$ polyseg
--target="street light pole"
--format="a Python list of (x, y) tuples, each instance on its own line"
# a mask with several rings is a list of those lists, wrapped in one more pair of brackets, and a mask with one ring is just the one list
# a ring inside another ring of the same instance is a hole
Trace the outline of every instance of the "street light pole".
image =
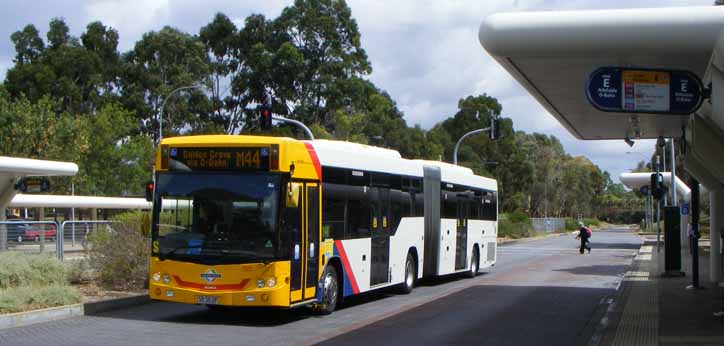
[(197, 89), (201, 90), (203, 87), (200, 85), (195, 84), (193, 85), (180, 87), (175, 89), (170, 93), (166, 97), (163, 101), (160, 108), (159, 117), (159, 140), (158, 138), (159, 144), (162, 138), (162, 130), (163, 114), (165, 105), (168, 100), (176, 93), (183, 90), (192, 89), (196, 88)]
[(453, 158), (453, 162), (456, 166), (458, 164), (457, 155), (459, 147), (462, 141), (467, 137), (481, 132), (488, 131), (492, 128), (491, 127), (488, 127), (484, 128), (471, 131), (463, 135), (457, 142), (454, 148)]
[(272, 115), (272, 119), (278, 121), (283, 122), (290, 123), (299, 127), (302, 128), (305, 133), (309, 138), (309, 140), (310, 140), (314, 141), (314, 137), (310, 129), (303, 123), (299, 121), (292, 119), (286, 118), (282, 116)]

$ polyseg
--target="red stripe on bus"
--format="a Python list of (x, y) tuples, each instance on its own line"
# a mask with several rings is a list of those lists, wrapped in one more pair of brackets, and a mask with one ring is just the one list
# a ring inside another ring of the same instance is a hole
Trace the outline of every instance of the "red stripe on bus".
[(360, 292), (355, 278), (347, 256), (343, 246), (340, 240), (335, 240), (335, 247), (336, 245), (341, 260), (345, 270), (348, 275), (348, 278), (354, 294), (356, 294)]
[(318, 176), (318, 179), (322, 180), (322, 173), (320, 163), (318, 157), (314, 148), (311, 143), (307, 142), (304, 142), (305, 145), (308, 151), (310, 156), (316, 172)]
[(184, 281), (178, 276), (174, 275), (175, 280), (179, 286), (184, 287), (205, 290), (224, 290), (243, 289), (249, 281), (249, 279), (244, 279), (238, 284), (217, 284), (219, 285), (211, 284), (202, 284)]

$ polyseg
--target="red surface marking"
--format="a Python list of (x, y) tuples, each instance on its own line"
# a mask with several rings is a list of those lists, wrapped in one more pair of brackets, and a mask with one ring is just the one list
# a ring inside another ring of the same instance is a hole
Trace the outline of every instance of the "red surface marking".
[(335, 247), (336, 245), (341, 260), (345, 270), (347, 272), (350, 283), (352, 287), (353, 293), (357, 294), (359, 291), (358, 285), (354, 276), (354, 274), (349, 263), (348, 258), (345, 251), (343, 246), (340, 240), (335, 240)]
[(175, 282), (178, 282), (179, 286), (184, 287), (205, 290), (222, 290), (243, 289), (245, 285), (249, 282), (249, 279), (244, 279), (238, 284), (203, 284), (196, 283), (183, 281), (179, 276), (174, 275)]
[(307, 142), (304, 143), (310, 155), (313, 164), (317, 173), (319, 181), (320, 180), (322, 180), (322, 173), (320, 163), (317, 155), (316, 152), (311, 143)]

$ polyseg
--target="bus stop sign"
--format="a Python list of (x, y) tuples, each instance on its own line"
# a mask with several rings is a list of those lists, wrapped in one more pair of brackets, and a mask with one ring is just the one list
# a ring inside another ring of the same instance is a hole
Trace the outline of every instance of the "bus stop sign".
[(696, 111), (702, 103), (704, 91), (701, 80), (691, 72), (680, 70), (655, 70), (638, 68), (603, 67), (592, 72), (586, 83), (586, 96), (588, 100), (596, 109), (606, 112), (670, 114), (675, 115), (687, 115)]

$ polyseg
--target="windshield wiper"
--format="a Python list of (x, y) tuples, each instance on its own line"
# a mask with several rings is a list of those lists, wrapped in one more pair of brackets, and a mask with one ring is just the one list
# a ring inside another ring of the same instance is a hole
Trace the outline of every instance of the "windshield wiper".
[(162, 261), (166, 259), (171, 255), (173, 255), (176, 251), (184, 249), (194, 249), (199, 248), (199, 249), (203, 246), (199, 245), (194, 245), (196, 246), (183, 246), (177, 247), (171, 250), (164, 253), (165, 252), (160, 252), (159, 255), (159, 260)]

